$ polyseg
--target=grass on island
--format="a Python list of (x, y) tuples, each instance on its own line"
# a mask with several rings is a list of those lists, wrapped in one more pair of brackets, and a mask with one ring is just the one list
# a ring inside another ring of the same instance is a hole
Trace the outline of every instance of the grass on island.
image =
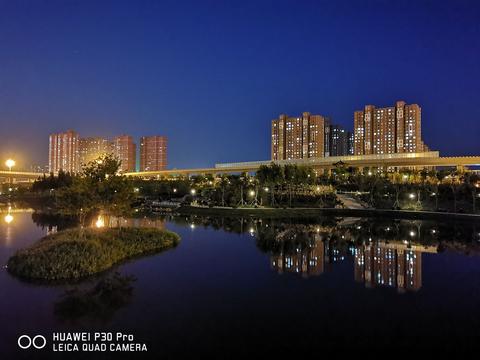
[(8, 260), (8, 271), (22, 278), (34, 280), (57, 280), (78, 279), (104, 271), (124, 260), (143, 255), (156, 253), (176, 246), (181, 238), (176, 234), (169, 231), (152, 228), (113, 228), (111, 229), (72, 229), (63, 231), (44, 237), (30, 247), (20, 250)]

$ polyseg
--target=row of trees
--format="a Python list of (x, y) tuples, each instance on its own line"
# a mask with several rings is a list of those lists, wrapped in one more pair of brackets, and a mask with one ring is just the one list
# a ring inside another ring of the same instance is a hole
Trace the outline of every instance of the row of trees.
[(416, 170), (405, 169), (397, 172), (389, 172), (372, 169), (365, 169), (361, 171), (338, 167), (327, 177), (322, 177), (323, 181), (332, 184), (337, 190), (352, 191), (359, 191), (365, 194), (361, 197), (373, 207), (382, 208), (430, 210), (446, 210), (455, 212), (468, 210), (473, 213), (477, 213), (480, 185), (480, 176), (475, 172), (458, 169), (453, 170), (447, 169), (437, 171), (432, 169)]
[[(86, 202), (82, 209), (94, 207), (110, 212), (118, 213), (126, 210), (136, 196), (165, 200), (175, 198), (206, 205), (225, 206), (267, 206), (278, 207), (310, 206), (331, 207), (336, 205), (335, 191), (360, 192), (359, 196), (372, 207), (402, 209), (464, 211), (477, 212), (480, 188), (480, 178), (475, 172), (440, 170), (404, 170), (397, 172), (390, 172), (366, 168), (361, 170), (350, 168), (341, 163), (330, 173), (317, 174), (311, 167), (291, 164), (283, 166), (276, 164), (262, 165), (253, 176), (247, 173), (236, 175), (202, 175), (151, 180), (135, 179), (127, 179), (117, 175), (119, 163), (115, 158), (107, 157), (86, 166), (81, 174), (76, 176), (61, 172), (58, 176), (51, 175), (38, 180), (34, 184), (32, 189), (37, 192), (54, 190), (59, 204), (63, 204), (62, 199), (70, 196), (79, 203)], [(88, 195), (89, 202), (81, 198)], [(72, 206), (68, 212), (72, 212), (76, 206)]]
[(65, 172), (61, 169), (56, 177), (52, 172), (47, 177), (44, 173), (43, 177), (34, 182), (31, 189), (35, 192), (40, 192), (54, 190), (61, 188), (70, 186), (72, 184), (74, 176), (68, 172)]
[(111, 156), (105, 156), (86, 165), (81, 173), (75, 176), (70, 177), (70, 181), (57, 188), (54, 194), (56, 203), (57, 210), (64, 215), (74, 216), (79, 219), (80, 224), (84, 225), (88, 217), (99, 212), (117, 216), (124, 216), (130, 214), (135, 196), (133, 185), (127, 178), (118, 175), (118, 170), (121, 162)]

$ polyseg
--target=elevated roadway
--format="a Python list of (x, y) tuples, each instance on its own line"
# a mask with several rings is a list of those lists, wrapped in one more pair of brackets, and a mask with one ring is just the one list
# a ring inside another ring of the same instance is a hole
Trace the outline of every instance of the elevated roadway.
[[(317, 170), (330, 170), (341, 165), (348, 167), (363, 168), (389, 168), (393, 167), (400, 168), (451, 167), (480, 167), (480, 156), (440, 157), (438, 152), (426, 152), (424, 153), (386, 154), (382, 155), (357, 155), (337, 157), (318, 158), (314, 158), (302, 160), (290, 160), (274, 161), (280, 165), (291, 164), (306, 165), (311, 166)], [(125, 173), (126, 176), (144, 178), (159, 178), (173, 176), (185, 176), (201, 174), (227, 174), (257, 171), (260, 166), (271, 164), (271, 160), (261, 161), (216, 164), (213, 168), (204, 168), (175, 169), (156, 171), (132, 172)], [(0, 181), (6, 182), (11, 179), (15, 181), (32, 181), (44, 175), (43, 173), (12, 171), (0, 171)]]

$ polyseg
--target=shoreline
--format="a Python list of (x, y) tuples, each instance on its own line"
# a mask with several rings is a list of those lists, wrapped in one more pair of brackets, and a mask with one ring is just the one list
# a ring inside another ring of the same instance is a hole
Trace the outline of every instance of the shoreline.
[(397, 218), (425, 220), (456, 220), (480, 222), (480, 215), (471, 214), (440, 212), (424, 211), (402, 210), (374, 209), (352, 209), (330, 208), (237, 208), (215, 207), (209, 208), (205, 207), (183, 206), (174, 211), (181, 215), (229, 216), (230, 217), (244, 216), (249, 217), (267, 217), (271, 218), (300, 217), (313, 217), (327, 215), (354, 217), (376, 217)]

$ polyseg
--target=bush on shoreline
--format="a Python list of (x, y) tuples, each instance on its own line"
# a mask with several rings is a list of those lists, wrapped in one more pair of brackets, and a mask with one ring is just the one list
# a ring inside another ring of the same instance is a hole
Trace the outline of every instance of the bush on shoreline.
[(104, 271), (124, 260), (138, 256), (156, 253), (176, 246), (180, 239), (178, 235), (169, 231), (152, 228), (114, 228), (110, 229), (72, 229), (59, 232), (45, 237), (28, 248), (20, 250), (8, 260), (8, 271), (18, 277), (34, 280), (59, 280), (78, 279)]

